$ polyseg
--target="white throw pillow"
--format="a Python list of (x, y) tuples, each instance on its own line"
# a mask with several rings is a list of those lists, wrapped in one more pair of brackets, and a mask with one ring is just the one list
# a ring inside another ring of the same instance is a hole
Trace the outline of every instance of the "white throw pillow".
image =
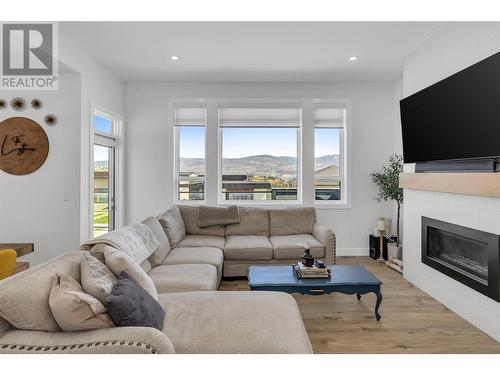
[(108, 267), (118, 277), (122, 271), (126, 272), (142, 287), (156, 300), (158, 300), (158, 294), (154, 283), (144, 270), (127, 255), (120, 251), (108, 246), (104, 246), (104, 254), (105, 262)]

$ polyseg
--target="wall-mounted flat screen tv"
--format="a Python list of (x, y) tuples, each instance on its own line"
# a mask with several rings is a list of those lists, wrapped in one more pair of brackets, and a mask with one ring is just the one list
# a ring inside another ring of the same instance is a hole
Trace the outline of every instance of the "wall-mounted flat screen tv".
[(410, 163), (432, 161), (488, 158), (495, 158), (500, 157), (500, 52), (499, 52), (400, 101), (404, 157), (404, 163)]

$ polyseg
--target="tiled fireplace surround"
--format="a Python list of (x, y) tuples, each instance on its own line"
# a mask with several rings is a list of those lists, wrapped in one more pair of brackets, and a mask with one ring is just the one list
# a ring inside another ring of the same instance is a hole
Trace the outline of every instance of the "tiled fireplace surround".
[(405, 189), (404, 194), (403, 231), (404, 276), (407, 280), (498, 341), (500, 341), (500, 304), (463, 284), (421, 262), (421, 218), (424, 216), (500, 235), (500, 198), (486, 197)]

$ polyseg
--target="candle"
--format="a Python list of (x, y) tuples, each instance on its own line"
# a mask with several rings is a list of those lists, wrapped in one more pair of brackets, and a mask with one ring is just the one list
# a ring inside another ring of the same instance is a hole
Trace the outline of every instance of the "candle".
[(382, 217), (378, 219), (378, 227), (377, 227), (379, 231), (385, 231), (386, 227), (385, 218)]

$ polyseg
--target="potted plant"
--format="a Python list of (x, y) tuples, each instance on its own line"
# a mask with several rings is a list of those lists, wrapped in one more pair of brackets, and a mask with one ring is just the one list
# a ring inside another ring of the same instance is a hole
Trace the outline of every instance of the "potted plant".
[(381, 171), (371, 174), (372, 181), (375, 183), (379, 190), (378, 194), (375, 198), (378, 202), (385, 201), (395, 201), (397, 205), (396, 239), (396, 243), (388, 243), (388, 257), (401, 258), (400, 223), (400, 212), (403, 201), (403, 190), (399, 186), (399, 176), (403, 171), (403, 159), (402, 155), (394, 154), (389, 157), (389, 164), (384, 166)]

